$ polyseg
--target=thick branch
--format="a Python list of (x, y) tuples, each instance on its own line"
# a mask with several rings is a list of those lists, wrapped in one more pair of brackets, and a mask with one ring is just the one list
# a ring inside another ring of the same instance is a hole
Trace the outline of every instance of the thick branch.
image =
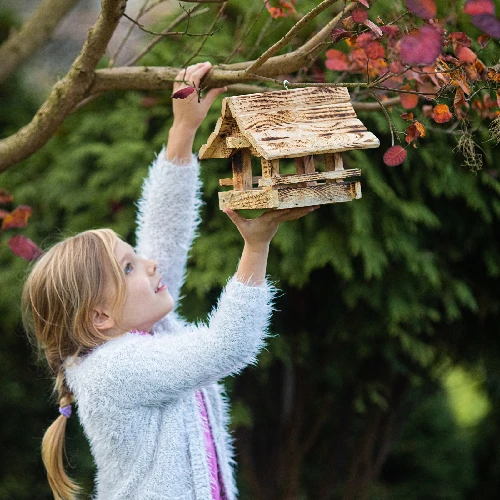
[(117, 26), (126, 6), (126, 0), (102, 0), (102, 9), (98, 19), (95, 24), (89, 31), (88, 38), (65, 78), (56, 84), (48, 98), (38, 111), (31, 122), (16, 133), (0, 142), (0, 172), (12, 164), (30, 155), (44, 145), (71, 111), (85, 96), (94, 79), (94, 70), (105, 50), (111, 37)]
[(62, 19), (79, 0), (44, 0), (26, 23), (22, 27), (19, 31), (12, 33), (0, 47), (0, 82), (4, 81), (7, 77), (14, 73), (25, 60), (27, 58), (44, 46)]

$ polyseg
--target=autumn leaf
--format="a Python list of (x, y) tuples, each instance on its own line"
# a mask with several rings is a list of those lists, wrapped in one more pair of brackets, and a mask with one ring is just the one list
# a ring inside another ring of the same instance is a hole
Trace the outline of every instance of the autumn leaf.
[(408, 11), (424, 19), (431, 19), (436, 17), (437, 9), (435, 0), (406, 0), (406, 4)]
[(19, 205), (16, 209), (9, 213), (3, 218), (2, 225), (2, 229), (5, 230), (13, 228), (18, 228), (25, 227), (31, 214), (31, 207), (26, 205)]
[(405, 140), (409, 145), (412, 141), (417, 139), (420, 135), (420, 134), (417, 128), (414, 124), (412, 124), (406, 129), (406, 133)]
[(413, 121), (413, 118), (414, 116), (412, 112), (408, 112), (410, 113), (404, 113), (400, 115), (402, 119), (409, 120), (409, 121)]
[(28, 261), (34, 260), (43, 255), (43, 251), (30, 239), (22, 235), (17, 235), (10, 238), (8, 242), (8, 245), (14, 254)]
[(472, 16), (479, 15), (488, 14), (495, 15), (495, 8), (492, 0), (467, 0), (464, 8), (464, 12)]
[(367, 8), (371, 7), (370, 6), (368, 2), (368, 0), (357, 0), (357, 2), (363, 5)]
[(490, 70), (489, 68), (487, 75), (489, 80), (493, 81), (497, 83), (500, 83), (500, 72), (496, 71), (495, 69), (491, 68)]
[(400, 48), (401, 59), (404, 64), (413, 64), (420, 65), (431, 64), (437, 59), (441, 52), (443, 44), (441, 36), (435, 28), (425, 25), (418, 30), (414, 30), (402, 38)]
[(6, 204), (12, 202), (14, 198), (13, 197), (11, 194), (4, 189), (0, 188), (0, 204)]
[(419, 99), (417, 95), (416, 94), (406, 93), (402, 93), (400, 96), (402, 106), (406, 109), (412, 109), (416, 106), (417, 106)]
[(461, 47), (457, 49), (456, 53), (457, 57), (461, 62), (474, 63), (474, 62), (477, 58), (477, 54), (474, 53), (470, 48), (466, 47)]
[(485, 48), (488, 43), (490, 39), (490, 36), (486, 34), (483, 34), (478, 37), (477, 41), (481, 48)]
[(476, 15), (472, 16), (471, 20), (472, 24), (493, 38), (500, 39), (500, 22), (494, 15), (488, 14), (484, 14), (480, 15)]
[(3, 219), (7, 214), (8, 216), (9, 212), (5, 210), (1, 209), (0, 210), (0, 219)]
[(417, 120), (416, 119), (413, 123), (417, 129), (419, 133), (422, 138), (426, 136), (426, 130), (423, 124)]
[(388, 166), (396, 166), (401, 164), (406, 158), (407, 154), (406, 150), (402, 147), (398, 145), (390, 147), (384, 154), (383, 159), (384, 163)]
[(193, 93), (196, 89), (192, 86), (188, 86), (181, 89), (174, 93), (171, 97), (174, 99), (184, 99), (186, 98)]
[(446, 104), (439, 104), (433, 108), (432, 117), (436, 123), (445, 123), (449, 121), (453, 118), (453, 116), (448, 107)]
[(341, 28), (337, 28), (332, 30), (331, 34), (332, 42), (336, 43), (346, 38), (348, 38), (352, 35), (352, 31), (348, 31)]
[(370, 43), (364, 48), (366, 54), (367, 54), (368, 58), (373, 60), (386, 57), (385, 56), (385, 52), (384, 48), (381, 43), (374, 41)]
[(353, 11), (352, 16), (353, 21), (356, 23), (362, 24), (366, 22), (368, 18), (368, 14), (366, 10), (362, 9), (357, 9)]
[(325, 64), (328, 69), (335, 71), (343, 71), (348, 69), (348, 59), (346, 55), (340, 51), (335, 49), (331, 49), (326, 52), (327, 59)]

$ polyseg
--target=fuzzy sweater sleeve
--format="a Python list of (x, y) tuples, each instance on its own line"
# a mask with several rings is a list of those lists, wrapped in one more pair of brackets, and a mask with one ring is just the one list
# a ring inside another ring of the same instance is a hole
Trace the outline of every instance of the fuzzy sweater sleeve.
[(256, 361), (256, 356), (263, 346), (272, 309), (273, 287), (267, 284), (255, 288), (239, 282), (233, 278), (227, 285), (211, 315), (207, 325), (187, 328), (183, 331), (165, 336), (144, 336), (128, 333), (101, 346), (85, 359), (76, 370), (68, 367), (70, 383), (95, 392), (96, 397), (110, 397), (118, 406), (129, 407), (140, 405), (157, 405), (200, 387), (211, 384), (229, 375), (237, 373), (247, 365)]
[(168, 289), (177, 304), (182, 285), (184, 281), (187, 258), (199, 222), (200, 192), (200, 185), (198, 177), (199, 166), (196, 156), (193, 155), (190, 163), (182, 165), (173, 164), (165, 159), (165, 150), (163, 149), (151, 166), (147, 177), (143, 185), (142, 196), (138, 203), (137, 230), (137, 243), (136, 250), (139, 255), (154, 259), (157, 263), (162, 278)]

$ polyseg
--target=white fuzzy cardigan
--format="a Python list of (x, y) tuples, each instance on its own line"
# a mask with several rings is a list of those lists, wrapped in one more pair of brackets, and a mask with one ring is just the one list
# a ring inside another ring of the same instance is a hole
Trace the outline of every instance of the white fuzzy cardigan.
[[(210, 477), (201, 418), (195, 395), (197, 389), (203, 390), (217, 454), (220, 472), (227, 500), (233, 500), (237, 493), (233, 473), (232, 441), (227, 431), (228, 410), (219, 381), (229, 375), (237, 373), (250, 363), (254, 363), (265, 338), (272, 307), (273, 289), (267, 284), (255, 288), (231, 279), (205, 325), (188, 325), (173, 311), (155, 325), (153, 337), (128, 333), (101, 346), (66, 367), (67, 382), (75, 395), (79, 417), (90, 443), (97, 468), (95, 500), (211, 500)], [(194, 155), (190, 164), (181, 166), (166, 162), (163, 151), (150, 168), (139, 204), (137, 240), (137, 252), (156, 260), (163, 278), (176, 302), (184, 279), (187, 257), (198, 223), (199, 196), (198, 163)]]

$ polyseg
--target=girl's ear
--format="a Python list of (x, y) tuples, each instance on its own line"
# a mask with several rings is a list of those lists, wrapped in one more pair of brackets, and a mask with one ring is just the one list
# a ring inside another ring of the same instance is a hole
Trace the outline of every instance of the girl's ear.
[(104, 330), (108, 330), (114, 327), (115, 323), (112, 317), (104, 310), (99, 308), (93, 310), (92, 317), (92, 321), (95, 328), (102, 331)]

